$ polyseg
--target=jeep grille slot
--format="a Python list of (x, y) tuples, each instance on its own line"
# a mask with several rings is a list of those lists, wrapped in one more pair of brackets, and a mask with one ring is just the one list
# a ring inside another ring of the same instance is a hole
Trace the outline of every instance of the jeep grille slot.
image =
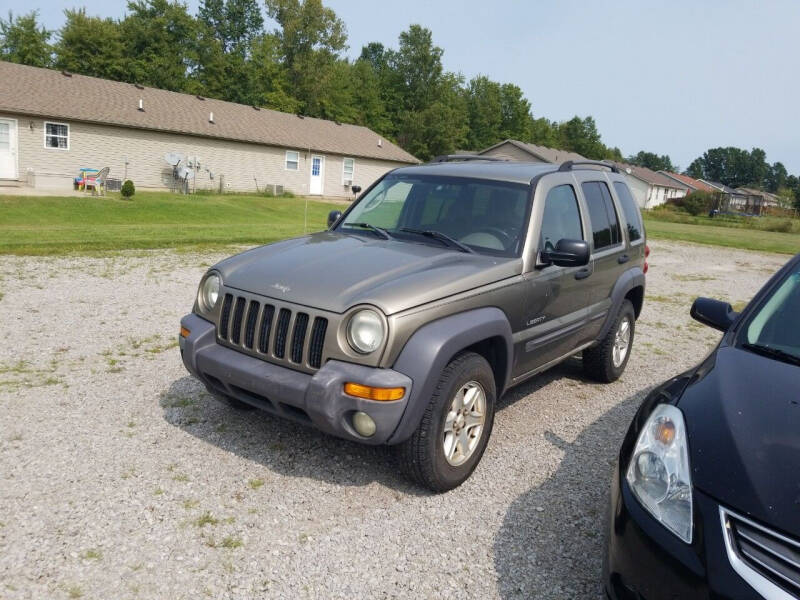
[(285, 351), (291, 311), (282, 307), (279, 313), (276, 330), (275, 339), (274, 354), (277, 358), (282, 359), (285, 357)]
[(254, 344), (256, 324), (260, 305), (256, 300), (251, 300), (249, 306), (247, 317), (245, 332), (245, 340), (244, 344), (246, 348), (252, 349)]
[(267, 353), (269, 348), (270, 331), (271, 329), (275, 308), (274, 306), (268, 304), (265, 305), (259, 335), (259, 352), (263, 353)]
[(233, 317), (233, 322), (231, 330), (231, 341), (235, 344), (239, 344), (241, 334), (241, 330), (243, 315), (246, 304), (246, 298), (240, 297), (236, 300)]
[(329, 319), (314, 308), (303, 307), (237, 290), (223, 290), (223, 301), (217, 331), (218, 343), (256, 358), (312, 374), (321, 367)]
[(233, 298), (232, 294), (226, 294), (224, 300), (221, 317), (219, 325), (219, 337), (223, 339), (228, 339), (228, 323), (230, 316), (231, 306)]
[(298, 313), (296, 316), (292, 336), (291, 357), (291, 361), (295, 363), (301, 363), (302, 361), (305, 339), (309, 317), (307, 313)]
[(310, 366), (316, 369), (320, 368), (321, 364), (324, 341), (328, 323), (327, 319), (323, 317), (317, 317), (314, 321), (311, 335), (308, 361)]

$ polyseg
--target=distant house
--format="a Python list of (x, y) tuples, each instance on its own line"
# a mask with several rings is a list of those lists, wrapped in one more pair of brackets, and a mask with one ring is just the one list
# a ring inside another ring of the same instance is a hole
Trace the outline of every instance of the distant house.
[(701, 180), (684, 175), (661, 170), (657, 172), (675, 181), (677, 184), (685, 186), (688, 189), (687, 194), (696, 191), (702, 191), (714, 193), (718, 191), (717, 189)]
[(749, 204), (749, 194), (738, 191), (720, 182), (716, 182), (708, 180), (701, 179), (702, 182), (712, 187), (720, 195), (719, 210), (725, 212), (729, 211), (738, 212), (753, 212), (748, 210)]
[(739, 198), (744, 197), (744, 208), (743, 212), (759, 214), (766, 209), (774, 208), (780, 206), (779, 198), (777, 195), (764, 191), (752, 188), (744, 187), (739, 187), (734, 190)]
[(669, 200), (686, 196), (689, 190), (688, 186), (673, 179), (659, 172), (653, 171), (647, 168), (629, 164), (605, 161), (616, 165), (622, 172), (627, 174), (630, 188), (641, 209), (649, 209), (663, 204)]
[(180, 176), (190, 175), (192, 187), (236, 191), (252, 191), (265, 188), (289, 190), (297, 194), (353, 198), (352, 186), (366, 187), (390, 169), (419, 162), (415, 157), (367, 128), (173, 92), (0, 61), (0, 185), (69, 189), (75, 176), (84, 168), (111, 167), (111, 177), (132, 179), (138, 188), (164, 189), (173, 186), (175, 170), (172, 161), (182, 157)]
[(570, 151), (560, 150), (509, 139), (478, 152), (477, 154), (523, 162), (548, 163), (558, 164), (570, 160), (575, 161), (588, 159), (578, 154)]

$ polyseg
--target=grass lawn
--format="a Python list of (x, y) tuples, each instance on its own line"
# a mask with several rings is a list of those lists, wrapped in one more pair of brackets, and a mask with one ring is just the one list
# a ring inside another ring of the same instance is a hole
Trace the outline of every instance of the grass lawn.
[(752, 229), (723, 227), (711, 225), (706, 225), (678, 223), (649, 219), (645, 213), (645, 224), (648, 237), (656, 239), (662, 239), (693, 242), (701, 244), (721, 246), (753, 250), (789, 254), (795, 254), (800, 252), (800, 234), (772, 232)]
[[(138, 193), (130, 200), (122, 200), (117, 193), (101, 198), (0, 196), (0, 253), (42, 255), (76, 252), (99, 252), (135, 249), (185, 247), (205, 248), (239, 244), (261, 244), (303, 234), (305, 201), (301, 198), (273, 198), (243, 195), (192, 196), (155, 192)], [(334, 208), (343, 210), (345, 205), (308, 201), (308, 232), (326, 228), (327, 213)]]

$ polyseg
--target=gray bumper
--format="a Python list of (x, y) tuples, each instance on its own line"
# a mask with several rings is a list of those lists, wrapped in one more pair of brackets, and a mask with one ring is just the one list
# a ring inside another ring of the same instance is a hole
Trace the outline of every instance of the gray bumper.
[[(326, 362), (319, 371), (311, 375), (266, 362), (217, 344), (215, 325), (193, 314), (189, 314), (181, 320), (181, 325), (191, 332), (187, 338), (179, 337), (181, 355), (187, 370), (201, 381), (211, 393), (224, 394), (274, 414), (311, 425), (327, 433), (369, 444), (384, 444), (396, 429), (405, 411), (413, 381), (407, 376), (390, 369), (373, 368), (333, 360)], [(406, 387), (406, 394), (401, 400), (388, 402), (380, 402), (351, 397), (343, 392), (344, 382), (354, 382), (377, 387)], [(377, 427), (376, 433), (368, 438), (359, 435), (352, 426), (352, 414), (357, 411), (363, 411), (372, 417)]]

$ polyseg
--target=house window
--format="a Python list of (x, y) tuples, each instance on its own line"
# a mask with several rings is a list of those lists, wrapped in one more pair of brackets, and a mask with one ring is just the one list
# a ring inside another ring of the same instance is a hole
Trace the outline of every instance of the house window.
[(45, 137), (44, 142), (45, 148), (61, 149), (68, 150), (69, 148), (69, 125), (65, 124), (45, 122)]
[(286, 151), (285, 160), (285, 169), (288, 170), (297, 171), (299, 168), (299, 152), (295, 151)]
[(343, 172), (342, 177), (344, 185), (352, 185), (354, 176), (354, 158), (343, 158)]

